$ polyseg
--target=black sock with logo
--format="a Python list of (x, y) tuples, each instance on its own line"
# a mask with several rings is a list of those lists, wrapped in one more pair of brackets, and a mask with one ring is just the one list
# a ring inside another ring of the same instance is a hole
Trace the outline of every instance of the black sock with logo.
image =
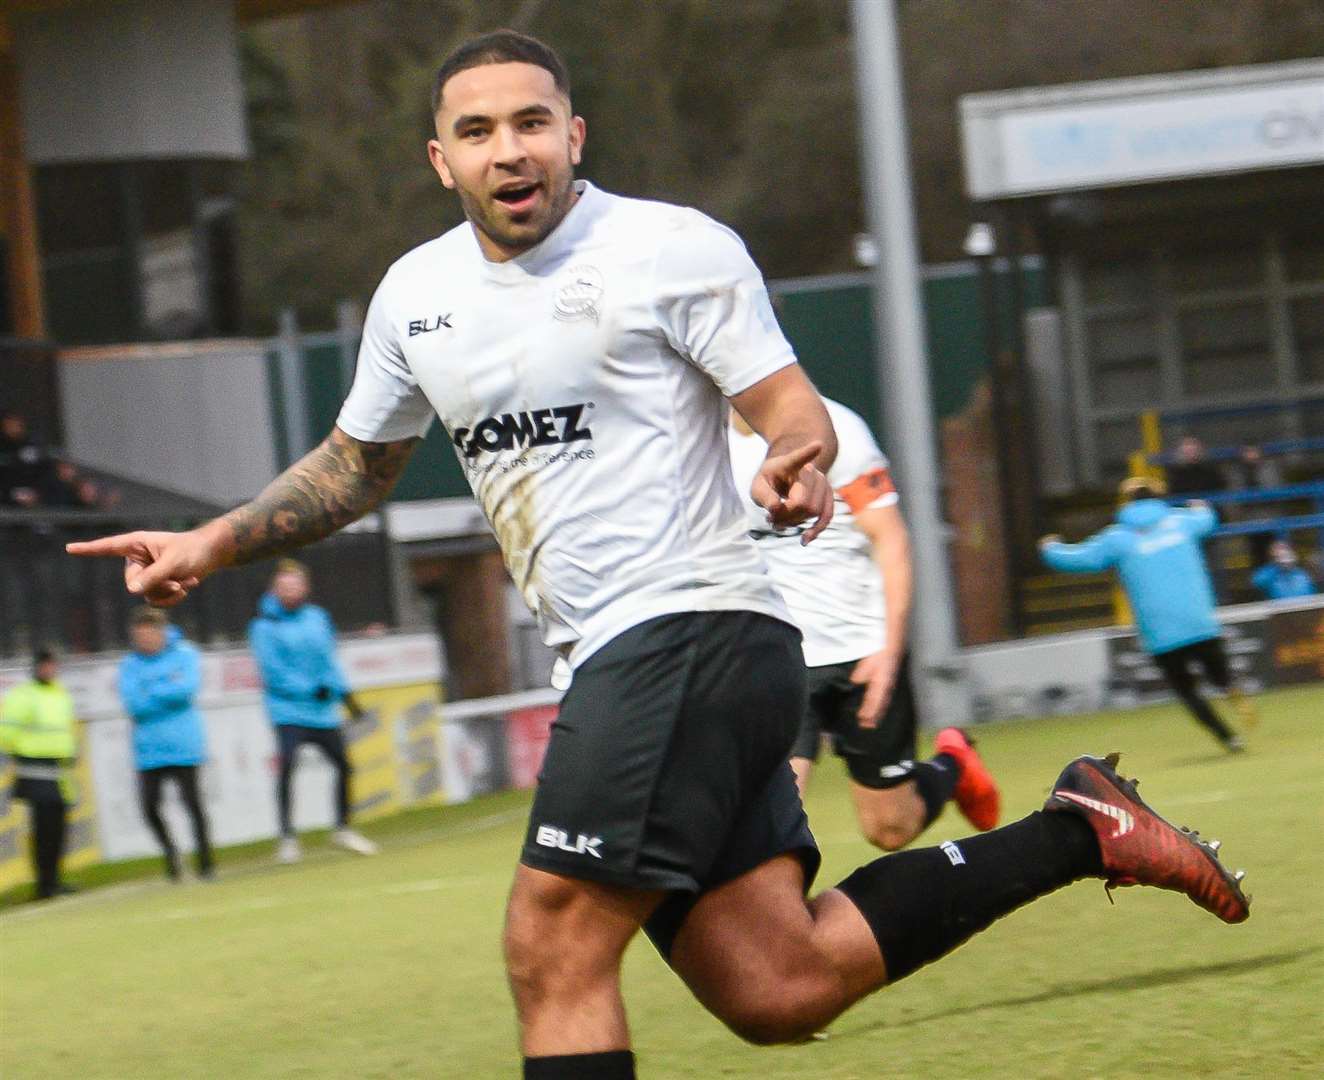
[(935, 820), (952, 797), (954, 789), (961, 776), (960, 763), (950, 754), (942, 753), (927, 761), (919, 762), (914, 765), (911, 774), (916, 783), (918, 793), (925, 804), (925, 828)]
[(879, 944), (890, 984), (944, 955), (993, 922), (1026, 903), (1081, 878), (1102, 875), (1101, 854), (1091, 825), (1074, 814), (1040, 812), (1001, 828), (935, 847), (909, 850), (885, 856), (861, 867), (837, 886), (860, 910)]
[(628, 1050), (606, 1052), (524, 1058), (523, 1069), (524, 1080), (636, 1080), (634, 1054)]

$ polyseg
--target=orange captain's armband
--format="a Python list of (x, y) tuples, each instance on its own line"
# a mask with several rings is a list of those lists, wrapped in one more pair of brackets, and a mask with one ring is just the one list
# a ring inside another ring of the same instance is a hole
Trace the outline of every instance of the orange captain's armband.
[(888, 469), (879, 467), (868, 471), (837, 490), (837, 494), (845, 501), (853, 513), (858, 513), (873, 505), (886, 495), (895, 494), (896, 489)]

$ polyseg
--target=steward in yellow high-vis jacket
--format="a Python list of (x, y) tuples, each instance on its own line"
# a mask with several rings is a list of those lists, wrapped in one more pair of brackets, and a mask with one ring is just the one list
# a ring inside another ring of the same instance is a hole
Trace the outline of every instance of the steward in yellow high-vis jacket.
[(58, 665), (53, 651), (42, 649), (34, 657), (34, 680), (13, 688), (0, 703), (0, 750), (14, 756), (16, 776), (13, 797), (27, 801), (31, 811), (32, 833), (32, 854), (38, 899), (45, 899), (71, 890), (60, 882), (59, 867), (64, 848), (68, 805), (72, 800), (69, 770), (77, 754), (77, 736), (73, 702), (68, 690), (57, 681)]

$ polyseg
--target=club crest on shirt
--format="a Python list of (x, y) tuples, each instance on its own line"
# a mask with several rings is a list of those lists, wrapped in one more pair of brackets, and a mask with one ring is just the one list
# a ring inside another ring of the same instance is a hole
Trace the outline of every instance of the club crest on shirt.
[(603, 278), (597, 267), (581, 264), (569, 268), (565, 273), (555, 295), (554, 314), (557, 319), (563, 321), (574, 321), (588, 318), (597, 324), (600, 316), (599, 302), (603, 292)]

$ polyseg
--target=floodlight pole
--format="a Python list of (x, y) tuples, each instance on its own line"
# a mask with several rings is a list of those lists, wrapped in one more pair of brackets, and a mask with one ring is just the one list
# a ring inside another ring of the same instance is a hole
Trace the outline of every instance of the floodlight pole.
[(971, 703), (959, 650), (948, 549), (949, 529), (942, 516), (911, 185), (902, 75), (898, 48), (894, 0), (851, 0), (867, 222), (878, 243), (879, 259), (873, 270), (873, 304), (878, 391), (890, 439), (887, 449), (898, 477), (906, 519), (912, 535), (915, 601), (912, 612), (911, 649), (922, 716), (928, 725), (945, 726), (970, 722)]

